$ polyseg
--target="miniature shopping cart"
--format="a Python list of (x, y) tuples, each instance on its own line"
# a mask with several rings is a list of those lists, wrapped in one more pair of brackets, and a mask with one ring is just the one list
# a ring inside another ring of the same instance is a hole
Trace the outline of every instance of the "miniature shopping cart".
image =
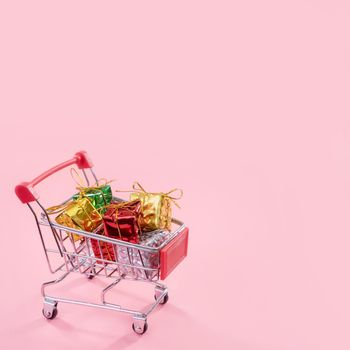
[[(15, 191), (19, 199), (29, 207), (34, 216), (47, 262), (51, 273), (63, 272), (63, 274), (53, 281), (43, 283), (41, 290), (43, 298), (43, 315), (48, 319), (54, 319), (57, 314), (57, 306), (59, 302), (107, 309), (130, 314), (133, 318), (132, 328), (136, 333), (141, 334), (145, 333), (147, 329), (147, 316), (160, 304), (165, 304), (168, 300), (168, 291), (166, 286), (158, 281), (164, 280), (187, 255), (188, 235), (188, 230), (183, 223), (175, 219), (172, 220), (176, 227), (174, 231), (168, 232), (160, 245), (155, 247), (132, 243), (100, 235), (96, 232), (89, 232), (60, 225), (54, 222), (38, 199), (39, 197), (33, 188), (49, 176), (64, 168), (75, 165), (80, 169), (89, 186), (91, 180), (97, 183), (97, 178), (92, 168), (93, 164), (84, 151), (75, 154), (73, 158), (50, 169), (30, 182), (23, 182), (16, 187)], [(96, 276), (109, 278), (113, 281), (101, 291), (101, 302), (97, 303), (51, 296), (46, 293), (46, 287), (62, 282), (72, 272), (80, 273), (90, 279)], [(120, 305), (112, 303), (106, 301), (106, 293), (123, 280), (129, 280), (149, 283), (154, 286), (154, 294), (155, 300), (142, 311), (125, 308)], [(107, 245), (113, 252), (113, 259), (107, 259), (102, 253), (102, 249)], [(94, 254), (93, 247), (96, 253), (96, 245), (100, 252), (99, 257)], [(114, 197), (113, 201), (122, 201), (122, 199)], [(147, 264), (150, 260), (153, 264)]]

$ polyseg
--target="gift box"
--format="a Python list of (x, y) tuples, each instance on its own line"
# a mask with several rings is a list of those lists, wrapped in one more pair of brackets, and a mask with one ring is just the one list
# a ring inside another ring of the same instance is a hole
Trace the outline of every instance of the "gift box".
[[(91, 245), (93, 252), (94, 256), (97, 258), (112, 261), (116, 261), (114, 247), (113, 249), (113, 244), (107, 243), (108, 242), (99, 241), (95, 239), (91, 239)], [(102, 235), (104, 235), (104, 230), (102, 225), (102, 228), (97, 231), (96, 233)], [(102, 261), (97, 259), (97, 263), (102, 263)]]
[[(117, 261), (122, 264), (120, 267), (120, 273), (133, 276), (134, 278), (151, 280), (157, 277), (159, 265), (159, 256), (158, 252), (151, 252), (136, 248), (128, 248), (124, 246), (118, 245), (117, 250)], [(139, 245), (141, 246), (158, 248), (168, 239), (171, 233), (169, 231), (161, 230), (143, 233), (140, 236)], [(145, 268), (154, 269), (153, 271), (144, 269)], [(125, 266), (127, 265), (132, 265), (133, 267)]]
[[(85, 198), (81, 198), (58, 206), (52, 207), (47, 209), (48, 214), (61, 213), (54, 219), (58, 224), (76, 229), (92, 232), (94, 230), (100, 225), (102, 221), (102, 217), (98, 210), (92, 205), (89, 199)], [(72, 235), (74, 240), (78, 240), (82, 238), (82, 236), (73, 233)]]
[[(119, 263), (119, 269), (118, 267), (119, 274), (125, 274), (129, 276), (133, 276), (134, 278), (152, 280), (157, 277), (159, 265), (159, 256), (158, 252), (151, 252), (140, 249), (136, 247), (127, 247), (117, 243), (115, 244), (108, 243), (91, 239), (91, 244), (94, 255), (96, 258)], [(159, 230), (151, 232), (141, 233), (139, 237), (139, 245), (141, 246), (158, 248), (167, 240), (169, 239), (171, 232), (163, 230)], [(100, 227), (95, 233), (102, 235), (105, 235), (104, 228)], [(97, 263), (102, 263), (102, 260), (97, 260)], [(154, 269), (152, 270), (146, 270), (145, 268)]]
[(80, 187), (79, 190), (81, 191), (73, 196), (73, 200), (76, 200), (80, 198), (88, 198), (93, 206), (97, 209), (99, 209), (102, 214), (106, 212), (106, 206), (110, 204), (112, 200), (112, 193), (110, 185), (105, 185), (93, 187)]
[[(132, 200), (140, 200), (142, 204), (142, 215), (141, 219), (140, 224), (142, 231), (151, 231), (159, 229), (163, 229), (170, 230), (171, 228), (172, 212), (172, 208), (171, 204), (173, 203), (178, 206), (175, 201), (181, 198), (182, 194), (182, 191), (178, 189), (175, 189), (166, 193), (161, 192), (157, 193), (146, 192), (140, 184), (136, 182), (133, 187), (135, 192), (131, 193), (130, 198)], [(176, 191), (180, 191), (180, 195), (176, 198), (169, 195)]]
[(141, 216), (141, 202), (137, 200), (129, 202), (111, 203), (107, 208), (107, 210), (103, 217), (104, 228), (104, 232), (106, 236), (126, 241), (133, 243), (139, 243), (140, 224), (139, 224)]

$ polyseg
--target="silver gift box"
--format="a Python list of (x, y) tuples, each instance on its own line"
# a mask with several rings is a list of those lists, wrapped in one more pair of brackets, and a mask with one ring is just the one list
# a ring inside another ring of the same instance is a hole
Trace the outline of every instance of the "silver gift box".
[[(119, 244), (115, 246), (117, 258), (117, 262), (120, 263), (118, 269), (120, 275), (124, 274), (135, 279), (142, 279), (151, 280), (158, 276), (159, 264), (159, 252), (150, 252), (140, 249), (132, 247), (127, 247)], [(163, 230), (159, 230), (155, 231), (141, 233), (138, 245), (156, 248), (162, 245), (170, 236), (171, 232)], [(146, 270), (148, 269), (154, 269), (152, 270)]]

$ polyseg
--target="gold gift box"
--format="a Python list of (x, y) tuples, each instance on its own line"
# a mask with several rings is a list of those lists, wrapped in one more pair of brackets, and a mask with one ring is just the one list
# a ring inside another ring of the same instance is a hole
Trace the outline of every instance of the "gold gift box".
[[(178, 206), (175, 201), (181, 198), (182, 194), (182, 190), (176, 189), (166, 193), (158, 192), (160, 193), (154, 193), (146, 192), (140, 184), (136, 182), (133, 187), (136, 191), (130, 194), (130, 200), (140, 200), (142, 204), (142, 214), (140, 224), (142, 231), (151, 231), (161, 229), (171, 230), (172, 210), (171, 204), (173, 203)], [(179, 196), (177, 199), (169, 195), (172, 193), (176, 191), (181, 191)]]
[[(102, 216), (100, 215), (99, 211), (95, 209), (88, 198), (80, 198), (67, 204), (66, 204), (62, 212), (54, 219), (58, 224), (80, 230), (91, 232), (95, 229), (101, 224), (102, 220)], [(72, 235), (75, 242), (76, 241), (84, 237), (73, 233)], [(47, 210), (50, 211), (51, 207)]]

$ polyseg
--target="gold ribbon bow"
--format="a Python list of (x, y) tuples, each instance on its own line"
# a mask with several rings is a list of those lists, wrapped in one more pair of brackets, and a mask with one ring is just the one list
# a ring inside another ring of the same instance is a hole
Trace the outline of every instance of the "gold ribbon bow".
[[(71, 168), (70, 171), (72, 178), (76, 183), (77, 184), (76, 188), (79, 192), (80, 196), (79, 198), (83, 198), (89, 191), (94, 190), (100, 192), (99, 194), (101, 194), (103, 198), (105, 205), (107, 205), (107, 204), (104, 193), (101, 189), (101, 187), (103, 187), (109, 184), (115, 180), (109, 180), (109, 181), (105, 178), (98, 179), (93, 186), (86, 186), (88, 185), (83, 183), (84, 181), (75, 168)], [(102, 180), (105, 183), (99, 184)]]
[[(75, 168), (71, 168), (70, 171), (72, 178), (75, 181), (77, 185), (76, 189), (81, 190), (89, 190), (91, 189), (96, 190), (100, 190), (100, 188), (105, 186), (109, 184), (115, 180), (109, 180), (109, 181), (105, 178), (98, 179), (93, 186), (88, 186), (88, 185), (84, 183), (84, 181)], [(103, 181), (103, 182), (101, 185), (100, 182)]]
[[(123, 238), (122, 237), (118, 222), (118, 211), (121, 207), (122, 208), (130, 213), (131, 215), (134, 214), (134, 211), (133, 211), (129, 208), (128, 207), (138, 201), (139, 200), (133, 200), (135, 201), (130, 201), (117, 203), (113, 203), (106, 206), (105, 207), (105, 208), (110, 209), (110, 208), (115, 209), (115, 223), (117, 226), (119, 237), (119, 238)], [(137, 218), (137, 224), (140, 231), (141, 231), (140, 225), (139, 222), (139, 218)]]
[[(80, 205), (77, 201), (69, 201), (60, 205), (50, 207), (46, 209), (46, 210), (49, 215), (56, 214), (60, 214), (74, 205), (79, 205), (79, 206), (84, 212), (90, 221), (92, 221), (94, 220), (89, 214), (86, 210), (84, 206)], [(94, 208), (94, 211), (98, 212), (98, 210)]]
[[(133, 184), (133, 190), (137, 192), (142, 193), (154, 195), (160, 195), (166, 197), (170, 200), (179, 208), (180, 208), (179, 204), (176, 201), (182, 198), (183, 194), (183, 190), (178, 188), (175, 188), (165, 193), (163, 192), (148, 192), (143, 188), (139, 182), (135, 181)], [(177, 197), (171, 196), (169, 195), (177, 192), (178, 190), (179, 194)], [(131, 192), (133, 191), (129, 191), (127, 192)]]

